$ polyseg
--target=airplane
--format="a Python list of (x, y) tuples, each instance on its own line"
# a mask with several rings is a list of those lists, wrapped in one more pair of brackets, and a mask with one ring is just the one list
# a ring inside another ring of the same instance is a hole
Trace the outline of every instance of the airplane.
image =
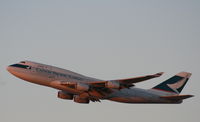
[(21, 62), (14, 64), (8, 66), (7, 69), (10, 73), (19, 78), (29, 82), (49, 87), (59, 90), (57, 96), (59, 98), (68, 100), (72, 100), (77, 103), (81, 103), (86, 104), (90, 103), (90, 101), (95, 102), (101, 102), (101, 100), (107, 100), (124, 103), (145, 103), (176, 104), (180, 104), (183, 100), (189, 98), (194, 96), (192, 95), (179, 95), (189, 79), (192, 73), (185, 72), (181, 72), (161, 83), (150, 89), (143, 89), (135, 87), (135, 83), (137, 83), (154, 78), (159, 77), (164, 73), (162, 72), (156, 74), (137, 77), (124, 79), (110, 80), (103, 80), (85, 76), (71, 71), (53, 66), (48, 65), (34, 62), (30, 61), (21, 61)]

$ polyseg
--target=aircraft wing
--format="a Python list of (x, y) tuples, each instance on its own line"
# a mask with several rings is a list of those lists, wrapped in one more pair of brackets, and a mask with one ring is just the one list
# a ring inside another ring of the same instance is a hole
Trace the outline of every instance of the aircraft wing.
[(116, 85), (119, 84), (121, 90), (121, 88), (128, 88), (134, 86), (134, 83), (136, 83), (148, 80), (154, 78), (159, 77), (165, 72), (161, 72), (159, 73), (155, 73), (157, 74), (143, 76), (131, 78), (125, 79), (112, 80), (108, 81), (96, 81), (88, 84), (92, 84), (96, 86), (103, 87), (103, 86), (106, 87), (106, 84), (115, 85), (115, 87), (117, 87)]
[(157, 77), (161, 76), (164, 73), (162, 72), (154, 74), (153, 75), (149, 75), (138, 77), (126, 79), (113, 80), (107, 81), (103, 81), (85, 82), (79, 82), (61, 81), (54, 81), (55, 84), (61, 85), (66, 87), (72, 90), (75, 90), (72, 92), (77, 92), (75, 93), (80, 95), (78, 96), (83, 96), (88, 98), (92, 101), (100, 101), (100, 98), (103, 98), (110, 94), (115, 90), (119, 90), (125, 88), (129, 88), (135, 85), (132, 83), (136, 83), (147, 80)]
[(136, 83), (151, 79), (154, 78), (159, 77), (165, 72), (161, 72), (159, 73), (158, 73), (151, 75), (142, 76), (133, 78), (123, 79), (116, 80), (114, 81), (119, 81), (120, 83), (124, 84), (128, 83), (126, 84), (135, 83)]
[(72, 94), (77, 95), (81, 98), (86, 98), (94, 102), (100, 102), (100, 99), (105, 97), (111, 93), (113, 92), (113, 90), (109, 88), (106, 88), (105, 85), (107, 81), (101, 81), (93, 83), (89, 83), (85, 82), (86, 83), (80, 82), (74, 82), (73, 80), (73, 82), (62, 80), (55, 80), (57, 81), (52, 81), (51, 85), (54, 86), (62, 88), (63, 89), (59, 89), (61, 90)]

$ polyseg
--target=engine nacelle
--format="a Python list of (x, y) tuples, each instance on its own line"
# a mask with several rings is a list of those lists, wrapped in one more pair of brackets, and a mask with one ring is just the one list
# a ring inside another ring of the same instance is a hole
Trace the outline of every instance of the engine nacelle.
[(59, 91), (57, 96), (58, 98), (72, 100), (73, 99), (73, 95), (71, 94), (65, 93), (67, 92)]
[(76, 95), (74, 97), (74, 102), (79, 103), (89, 104), (90, 100), (87, 98), (81, 98), (80, 96)]
[(118, 89), (120, 88), (120, 83), (115, 81), (108, 81), (105, 85), (105, 87), (109, 88)]
[(77, 90), (84, 91), (88, 91), (89, 89), (89, 85), (81, 83), (77, 83), (75, 87)]

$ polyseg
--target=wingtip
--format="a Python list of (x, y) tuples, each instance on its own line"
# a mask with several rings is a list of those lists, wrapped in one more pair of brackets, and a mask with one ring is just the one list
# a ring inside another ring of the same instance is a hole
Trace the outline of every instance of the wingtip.
[(188, 72), (181, 72), (175, 75), (183, 77), (189, 77), (187, 78), (191, 77), (192, 73)]

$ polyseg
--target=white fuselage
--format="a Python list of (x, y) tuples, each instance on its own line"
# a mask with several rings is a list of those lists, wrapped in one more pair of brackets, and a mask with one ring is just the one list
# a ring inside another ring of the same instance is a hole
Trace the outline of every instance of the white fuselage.
[[(50, 87), (61, 90), (74, 95), (81, 93), (81, 91), (62, 85), (62, 81), (76, 82), (81, 83), (88, 83), (96, 81), (102, 81), (102, 80), (89, 77), (67, 70), (48, 65), (33, 62), (27, 61), (16, 64), (8, 66), (7, 70), (11, 73), (17, 77), (29, 82)], [(160, 99), (160, 96), (171, 95), (171, 93), (161, 92), (163, 91), (146, 90), (133, 87), (129, 89), (125, 88), (120, 90), (113, 89), (112, 93), (108, 95), (101, 98), (102, 99), (106, 99), (119, 102), (132, 103), (171, 103), (173, 102), (164, 99)], [(25, 65), (26, 66), (21, 66), (21, 65)]]

